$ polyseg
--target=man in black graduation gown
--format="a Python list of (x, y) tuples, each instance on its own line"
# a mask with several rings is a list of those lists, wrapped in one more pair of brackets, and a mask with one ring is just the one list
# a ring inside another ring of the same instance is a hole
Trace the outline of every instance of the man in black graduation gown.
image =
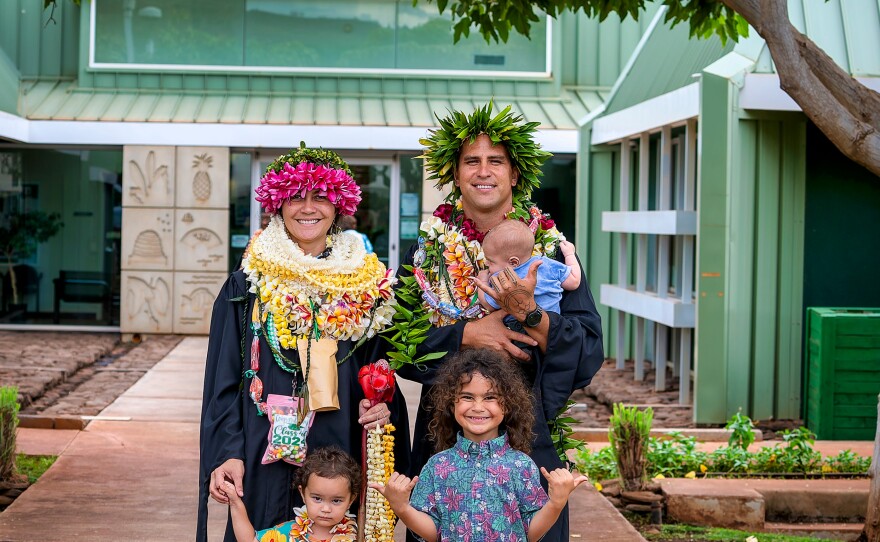
[[(531, 455), (536, 464), (551, 470), (563, 465), (552, 442), (548, 421), (554, 419), (565, 406), (572, 392), (587, 385), (604, 360), (600, 319), (585, 276), (577, 290), (563, 292), (559, 314), (541, 310), (534, 301), (534, 278), (518, 279), (503, 273), (492, 281), (493, 295), (502, 309), (479, 319), (458, 321), (451, 325), (430, 328), (424, 341), (418, 346), (417, 357), (432, 352), (448, 352), (447, 356), (465, 348), (489, 348), (500, 352), (519, 363), (530, 382), (535, 396), (535, 438)], [(454, 183), (453, 196), (460, 194), (460, 208), (469, 223), (483, 234), (506, 218), (511, 210), (525, 205), (532, 188), (537, 186), (540, 165), (550, 154), (539, 150), (530, 137), (535, 125), (514, 124), (522, 118), (506, 115), (512, 128), (504, 128), (505, 122), (491, 115), (491, 104), (468, 117), (457, 112), (441, 121), (441, 130), (434, 131), (425, 154), (427, 168), (440, 187), (447, 182)], [(401, 376), (424, 384), (415, 430), (410, 476), (417, 475), (434, 450), (427, 433), (429, 414), (425, 408), (436, 368), (445, 361), (445, 357), (427, 364), (427, 370), (405, 367), (399, 371)], [(543, 540), (547, 542), (569, 540), (567, 509)], [(412, 275), (404, 266), (412, 266), (419, 247), (414, 244), (403, 258), (398, 277)], [(445, 166), (449, 142), (457, 137), (461, 142), (451, 168)], [(525, 333), (519, 333), (507, 328), (501, 320), (508, 313), (517, 319)], [(515, 341), (532, 346), (525, 351), (516, 346)], [(513, 144), (515, 154), (508, 150)], [(561, 253), (556, 256), (562, 262)]]

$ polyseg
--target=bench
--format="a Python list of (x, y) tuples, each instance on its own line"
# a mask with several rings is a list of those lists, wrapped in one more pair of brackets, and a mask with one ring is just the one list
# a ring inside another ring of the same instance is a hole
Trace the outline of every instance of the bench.
[(101, 303), (103, 307), (103, 317), (112, 323), (111, 305), (112, 299), (110, 281), (105, 273), (97, 271), (70, 271), (60, 270), (58, 278), (53, 279), (54, 287), (54, 323), (58, 324), (60, 320), (60, 302), (75, 303)]

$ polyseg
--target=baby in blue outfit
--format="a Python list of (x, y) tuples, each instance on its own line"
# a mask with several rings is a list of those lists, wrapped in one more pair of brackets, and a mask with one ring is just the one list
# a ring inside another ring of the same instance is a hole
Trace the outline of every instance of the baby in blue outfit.
[[(565, 263), (545, 256), (532, 256), (535, 242), (534, 235), (526, 224), (517, 220), (507, 219), (486, 233), (482, 246), (488, 269), (481, 272), (479, 278), (484, 282), (507, 267), (511, 266), (518, 277), (525, 278), (532, 263), (537, 259), (544, 261), (537, 269), (537, 281), (534, 294), (535, 302), (545, 311), (560, 313), (561, 292), (578, 289), (581, 278), (581, 267), (575, 255), (575, 246), (567, 241), (560, 241), (559, 248), (564, 257)], [(489, 313), (496, 310), (500, 307), (495, 300), (478, 288), (479, 302)], [(511, 326), (515, 323), (518, 327), (520, 323), (509, 316), (504, 319), (508, 327), (517, 331), (522, 331)]]

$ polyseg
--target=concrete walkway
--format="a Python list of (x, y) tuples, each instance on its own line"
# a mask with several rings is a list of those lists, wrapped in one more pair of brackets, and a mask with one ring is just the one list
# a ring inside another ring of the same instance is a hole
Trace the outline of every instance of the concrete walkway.
[[(82, 430), (18, 429), (18, 447), (20, 452), (33, 455), (59, 455), (58, 460), (40, 479), (0, 515), (0, 541), (99, 540), (162, 541), (193, 539), (196, 528), (198, 464), (198, 431), (205, 356), (208, 339), (192, 337), (185, 339), (161, 361)], [(592, 486), (582, 486), (571, 497), (571, 540), (639, 541), (643, 539)], [(227, 508), (211, 501), (209, 539), (220, 540), (225, 526)], [(418, 402), (419, 386), (402, 380), (400, 386), (413, 413)], [(400, 531), (395, 539), (404, 540)]]
[[(187, 338), (140, 380), (108, 407), (82, 431), (20, 429), (18, 437), (21, 452), (60, 454), (56, 463), (0, 516), (0, 541), (72, 540), (121, 540), (144, 541), (187, 540), (194, 537), (196, 527), (198, 464), (198, 433), (204, 364), (207, 338)], [(211, 540), (219, 539), (225, 524), (225, 507), (218, 505), (212, 509)]]

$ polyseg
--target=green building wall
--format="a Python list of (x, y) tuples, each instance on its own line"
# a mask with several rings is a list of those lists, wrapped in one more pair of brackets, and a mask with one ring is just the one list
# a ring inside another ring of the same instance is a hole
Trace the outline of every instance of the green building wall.
[(83, 2), (83, 9), (68, 0), (57, 1), (53, 17), (54, 22), (49, 20), (52, 9), (43, 10), (43, 2), (36, 0), (4, 0), (0, 5), (0, 48), (4, 51), (23, 78), (32, 77), (76, 77), (79, 61), (80, 36), (79, 29), (79, 16), (82, 10), (87, 14), (87, 1)]
[(270, 72), (227, 72), (201, 73), (185, 70), (164, 71), (153, 69), (108, 69), (94, 70), (89, 68), (90, 0), (83, 0), (81, 7), (67, 1), (57, 3), (53, 17), (55, 21), (47, 23), (51, 9), (43, 10), (42, 3), (34, 0), (11, 0), (0, 3), (0, 46), (24, 79), (41, 78), (75, 78), (81, 88), (103, 88), (224, 91), (253, 93), (272, 92), (324, 92), (354, 94), (406, 94), (496, 97), (515, 96), (558, 96), (562, 86), (584, 89), (609, 90), (634, 49), (657, 7), (651, 4), (637, 22), (630, 19), (623, 21), (612, 15), (601, 23), (580, 13), (565, 12), (553, 24), (551, 76), (546, 78), (525, 77), (500, 80), (477, 72), (466, 78), (443, 75), (381, 75), (333, 73), (320, 75)]
[[(577, 195), (575, 233), (576, 250), (594, 297), (598, 298), (600, 284), (612, 282), (612, 277), (616, 277), (616, 244), (612, 242), (611, 235), (601, 231), (601, 215), (603, 211), (611, 210), (617, 197), (616, 184), (607, 181), (618, 177), (617, 155), (610, 147), (591, 147), (590, 142), (591, 131), (581, 131), (579, 143), (577, 170), (577, 178), (581, 180), (578, 184)], [(615, 337), (616, 312), (599, 303), (597, 298), (596, 305), (602, 321), (603, 343), (606, 357), (611, 355), (611, 337)]]
[(735, 61), (703, 72), (700, 126), (701, 149), (698, 200), (699, 219), (697, 242), (697, 316), (695, 348), (695, 391), (694, 414), (696, 423), (722, 423), (740, 409), (754, 419), (799, 418), (800, 407), (805, 161), (805, 118), (800, 114), (740, 115), (737, 106), (738, 87)]

